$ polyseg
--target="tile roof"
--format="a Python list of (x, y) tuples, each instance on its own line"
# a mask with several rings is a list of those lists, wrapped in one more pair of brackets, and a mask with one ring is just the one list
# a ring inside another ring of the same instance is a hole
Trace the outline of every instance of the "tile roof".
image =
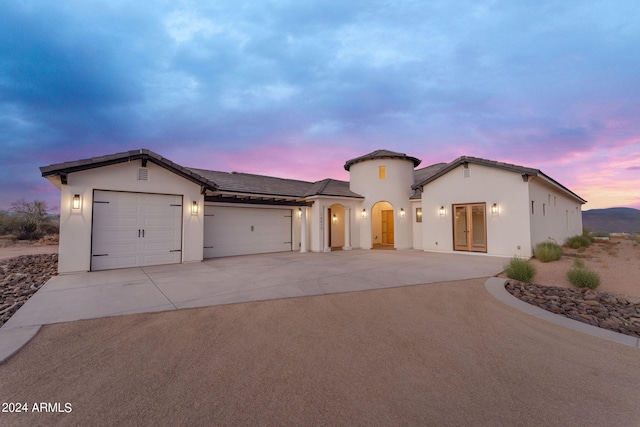
[(218, 187), (218, 191), (268, 195), (286, 196), (295, 197), (304, 197), (309, 187), (313, 185), (312, 182), (281, 178), (259, 175), (235, 172), (228, 172), (214, 171), (192, 168), (188, 169), (216, 183)]
[(421, 160), (414, 157), (407, 156), (405, 153), (394, 152), (389, 150), (381, 149), (367, 154), (347, 161), (344, 166), (345, 170), (349, 171), (351, 166), (354, 164), (365, 161), (375, 159), (381, 159), (385, 158), (396, 159), (402, 159), (411, 161), (416, 168), (421, 162)]
[(363, 198), (363, 196), (351, 191), (349, 187), (349, 182), (330, 179), (326, 179), (314, 183), (307, 191), (305, 195), (307, 197), (316, 195), (344, 197)]

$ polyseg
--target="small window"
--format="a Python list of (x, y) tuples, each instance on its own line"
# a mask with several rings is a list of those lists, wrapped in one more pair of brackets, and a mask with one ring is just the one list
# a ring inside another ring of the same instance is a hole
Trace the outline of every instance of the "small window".
[(554, 203), (553, 204), (555, 208), (556, 206), (556, 196), (554, 196)]
[(422, 208), (416, 208), (416, 222), (421, 223), (422, 223)]
[(386, 166), (379, 166), (379, 179), (386, 179)]
[(531, 214), (533, 215), (535, 212), (535, 202), (533, 201), (531, 201)]
[(551, 205), (551, 196), (552, 195), (548, 194), (548, 204)]
[(543, 216), (546, 216), (546, 204), (543, 204)]

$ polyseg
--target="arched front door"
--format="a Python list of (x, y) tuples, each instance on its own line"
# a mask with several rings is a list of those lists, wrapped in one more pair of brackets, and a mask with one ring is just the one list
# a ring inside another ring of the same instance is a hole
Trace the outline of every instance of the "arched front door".
[(395, 215), (393, 206), (384, 200), (375, 204), (372, 209), (371, 227), (372, 239), (372, 247), (375, 249), (389, 249), (394, 247), (395, 241)]

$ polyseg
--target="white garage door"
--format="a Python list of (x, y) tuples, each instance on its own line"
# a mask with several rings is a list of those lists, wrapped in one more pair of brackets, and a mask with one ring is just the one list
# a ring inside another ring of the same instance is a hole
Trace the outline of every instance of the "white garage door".
[(182, 196), (104, 191), (95, 190), (94, 195), (93, 216), (92, 253), (91, 270), (97, 270), (177, 263), (181, 262)]
[(204, 233), (204, 258), (287, 251), (292, 251), (291, 227), (292, 209), (283, 209), (209, 206), (205, 206)]

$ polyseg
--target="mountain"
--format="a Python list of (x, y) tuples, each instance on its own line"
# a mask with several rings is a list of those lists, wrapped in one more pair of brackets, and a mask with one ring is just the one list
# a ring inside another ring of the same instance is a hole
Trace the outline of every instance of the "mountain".
[(640, 232), (640, 210), (631, 208), (617, 207), (619, 208), (597, 209), (588, 210), (582, 212), (583, 220), (583, 226), (593, 231), (622, 232), (632, 233), (633, 232)]

